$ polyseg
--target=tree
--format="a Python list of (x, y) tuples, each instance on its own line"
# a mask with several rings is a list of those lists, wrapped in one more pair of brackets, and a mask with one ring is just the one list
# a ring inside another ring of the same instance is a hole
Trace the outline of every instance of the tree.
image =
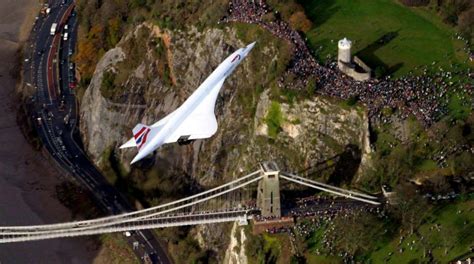
[(459, 15), (458, 22), (458, 26), (461, 33), (466, 36), (466, 38), (470, 39), (471, 43), (474, 42), (474, 6), (470, 6), (472, 7), (466, 11), (465, 11)]
[(440, 7), (439, 8), (440, 13), (443, 18), (444, 22), (453, 25), (457, 25), (459, 16), (465, 11), (473, 7), (472, 1), (470, 0), (445, 0), (447, 1), (442, 1), (442, 3)]
[(335, 247), (340, 251), (349, 253), (351, 255), (363, 255), (374, 250), (375, 245), (388, 234), (387, 230), (389, 228), (385, 222), (377, 218), (375, 215), (364, 212), (353, 214), (346, 216), (340, 215), (335, 218), (333, 222), (334, 224), (334, 228), (329, 229), (329, 236)]
[(401, 3), (407, 6), (425, 6), (429, 4), (430, 0), (400, 0)]
[(311, 29), (312, 25), (311, 21), (308, 19), (303, 11), (300, 11), (293, 13), (289, 19), (290, 26), (299, 31), (305, 32), (305, 33)]
[(82, 76), (86, 79), (91, 77), (95, 66), (96, 58), (96, 48), (93, 42), (86, 40), (88, 39), (83, 39), (79, 38), (78, 42), (78, 46), (77, 53), (75, 57), (75, 62), (76, 62), (78, 66)]
[(118, 43), (120, 36), (120, 26), (121, 22), (119, 18), (115, 17), (113, 18), (108, 20), (108, 29), (107, 27), (108, 34), (107, 43), (109, 47), (113, 47), (114, 46)]
[(416, 187), (408, 183), (403, 183), (395, 188), (397, 203), (393, 208), (395, 216), (401, 221), (402, 227), (406, 230), (410, 230), (411, 235), (417, 227), (424, 221), (425, 217), (429, 211), (430, 207), (425, 199), (417, 192)]

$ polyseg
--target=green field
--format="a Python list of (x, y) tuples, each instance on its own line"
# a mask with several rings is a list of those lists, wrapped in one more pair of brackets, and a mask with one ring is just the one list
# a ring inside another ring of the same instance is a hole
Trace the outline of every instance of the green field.
[(427, 9), (413, 9), (405, 7), (392, 0), (299, 0), (300, 4), (304, 7), (308, 17), (313, 23), (312, 29), (306, 33), (310, 45), (317, 53), (320, 60), (324, 61), (327, 55), (336, 56), (337, 48), (337, 41), (345, 36), (353, 41), (353, 54), (357, 55), (373, 68), (382, 65), (387, 69), (387, 73), (396, 76), (401, 76), (412, 70), (417, 66), (430, 65), (435, 61), (435, 66), (440, 66), (446, 69), (452, 63), (464, 63), (468, 55), (457, 49), (463, 46), (461, 42), (453, 38), (455, 31), (442, 23), (438, 16)]
[[(428, 249), (432, 249), (434, 259), (442, 263), (447, 263), (462, 257), (466, 258), (473, 255), (469, 251), (469, 247), (474, 245), (474, 237), (472, 236), (474, 213), (474, 201), (472, 197), (465, 201), (460, 201), (456, 203), (438, 207), (432, 212), (425, 223), (419, 227), (416, 233), (403, 239), (400, 247), (397, 247), (401, 237), (396, 237), (393, 241), (388, 244), (379, 246), (379, 249), (372, 253), (370, 257), (373, 263), (384, 263), (382, 262), (395, 263), (422, 263), (427, 260), (423, 255), (424, 251)], [(403, 248), (403, 252), (400, 253), (399, 248)], [(388, 257), (390, 252), (392, 252), (392, 256)], [(439, 229), (433, 227), (439, 225)]]

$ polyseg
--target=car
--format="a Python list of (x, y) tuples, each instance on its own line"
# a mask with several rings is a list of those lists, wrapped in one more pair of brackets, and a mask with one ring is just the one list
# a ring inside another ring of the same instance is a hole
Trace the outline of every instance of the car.
[(68, 29), (68, 25), (66, 25), (68, 24), (64, 25), (64, 31), (67, 31)]
[(67, 41), (68, 39), (68, 33), (66, 33), (68, 32), (64, 33), (63, 38), (64, 41)]
[(125, 233), (124, 231), (124, 235), (127, 237), (130, 237), (131, 236), (131, 232), (127, 231)]
[(69, 64), (69, 69), (72, 70), (74, 69), (74, 64), (72, 63)]

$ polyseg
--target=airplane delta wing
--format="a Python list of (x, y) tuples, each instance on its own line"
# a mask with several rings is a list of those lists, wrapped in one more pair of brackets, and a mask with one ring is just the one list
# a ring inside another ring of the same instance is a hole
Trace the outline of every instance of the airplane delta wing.
[(211, 89), (209, 93), (199, 104), (186, 118), (177, 128), (165, 141), (165, 143), (171, 143), (176, 142), (180, 139), (190, 140), (208, 138), (216, 133), (218, 126), (214, 111), (217, 97), (225, 79), (222, 79)]
[(190, 143), (196, 139), (202, 139), (211, 137), (216, 133), (218, 125), (214, 111), (217, 97), (224, 82), (254, 47), (255, 42), (237, 50), (227, 57), (185, 101), (182, 105), (173, 112), (161, 120), (151, 126), (147, 126), (139, 123), (133, 130), (134, 137), (119, 148), (138, 147), (138, 153), (131, 162), (132, 164), (142, 159), (164, 144), (177, 142), (181, 145)]
[[(164, 143), (173, 143), (178, 141), (178, 139), (190, 140), (208, 138), (216, 133), (218, 126), (214, 111), (216, 100), (225, 79), (223, 78), (219, 83), (212, 88), (209, 93), (197, 106), (172, 134), (165, 139)], [(150, 127), (152, 129), (158, 131), (167, 124), (166, 123), (171, 117), (174, 112), (171, 113)], [(123, 149), (133, 147), (137, 147), (140, 152), (135, 136), (134, 136), (128, 140), (125, 144), (121, 145), (119, 149)], [(139, 124), (133, 129), (133, 134), (135, 135), (135, 128), (146, 125)]]
[(129, 139), (126, 143), (123, 144), (118, 148), (122, 149), (134, 147), (136, 147), (136, 143), (134, 138), (133, 137)]

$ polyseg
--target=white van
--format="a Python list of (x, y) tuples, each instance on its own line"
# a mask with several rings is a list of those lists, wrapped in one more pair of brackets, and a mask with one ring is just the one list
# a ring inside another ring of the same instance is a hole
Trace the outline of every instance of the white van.
[(56, 34), (57, 24), (58, 23), (53, 23), (50, 30), (50, 35), (55, 35)]

